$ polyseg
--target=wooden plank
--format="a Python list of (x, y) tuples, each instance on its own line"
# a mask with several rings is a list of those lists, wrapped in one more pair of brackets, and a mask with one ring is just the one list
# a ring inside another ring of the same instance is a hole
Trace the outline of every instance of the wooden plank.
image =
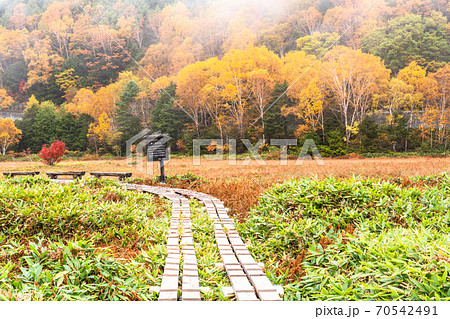
[[(185, 190), (143, 186), (141, 190), (167, 198), (172, 201), (172, 213), (180, 218), (171, 218), (171, 227), (167, 242), (167, 247), (170, 253), (166, 260), (165, 274), (161, 288), (160, 300), (178, 297), (178, 279), (180, 260), (178, 258), (180, 252), (183, 265), (181, 300), (201, 300), (198, 273), (198, 266), (195, 251), (192, 230), (191, 213), (188, 199), (182, 196), (188, 196), (202, 201), (211, 220), (214, 224), (215, 240), (223, 262), (220, 267), (227, 272), (235, 295), (237, 300), (251, 301), (255, 300), (276, 301), (282, 300), (278, 287), (273, 286), (253, 257), (235, 227), (235, 221), (228, 216), (228, 212), (223, 203), (211, 196), (192, 191)], [(180, 242), (179, 226), (183, 229)], [(168, 287), (173, 290), (168, 293), (163, 286)]]
[(181, 206), (182, 218), (183, 234), (180, 243), (183, 261), (182, 295), (181, 296), (182, 301), (201, 301), (200, 287), (199, 283), (198, 266), (194, 245), (193, 236), (191, 228), (192, 224), (190, 216), (191, 216), (191, 210), (188, 201), (181, 199)]
[(39, 172), (3, 172), (3, 175), (8, 177), (23, 176), (33, 176), (38, 175), (41, 173)]

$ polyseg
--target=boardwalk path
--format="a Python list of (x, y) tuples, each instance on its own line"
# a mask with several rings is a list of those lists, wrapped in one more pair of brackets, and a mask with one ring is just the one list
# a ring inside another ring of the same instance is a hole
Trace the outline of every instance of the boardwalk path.
[(194, 244), (191, 226), (189, 198), (196, 199), (205, 205), (210, 218), (214, 223), (215, 237), (223, 264), (232, 286), (233, 291), (238, 301), (281, 301), (279, 293), (266, 276), (251, 254), (235, 229), (233, 221), (228, 215), (226, 209), (221, 201), (209, 195), (187, 190), (129, 184), (123, 184), (126, 189), (150, 193), (168, 199), (172, 202), (172, 214), (169, 235), (167, 241), (167, 257), (160, 292), (159, 301), (177, 301), (179, 288), (180, 268), (182, 268), (181, 301), (201, 301), (197, 261), (194, 248)]

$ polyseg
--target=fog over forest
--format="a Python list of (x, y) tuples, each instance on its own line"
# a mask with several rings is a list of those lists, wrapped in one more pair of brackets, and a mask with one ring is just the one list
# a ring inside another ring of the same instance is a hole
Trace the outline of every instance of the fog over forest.
[(145, 128), (170, 134), (173, 138), (172, 148), (174, 152), (190, 154), (193, 138), (230, 139), (268, 140), (280, 138), (313, 139), (325, 156), (342, 156), (349, 153), (444, 152), (448, 149), (450, 116), (449, 105), (450, 48), (449, 1), (443, 0), (278, 0), (215, 1), (105, 0), (1, 0), (0, 5), (0, 104), (4, 117), (15, 116), (4, 124), (18, 135), (8, 148), (11, 152), (38, 151), (42, 145), (56, 139), (63, 140), (71, 151), (121, 155), (125, 150), (125, 141)]

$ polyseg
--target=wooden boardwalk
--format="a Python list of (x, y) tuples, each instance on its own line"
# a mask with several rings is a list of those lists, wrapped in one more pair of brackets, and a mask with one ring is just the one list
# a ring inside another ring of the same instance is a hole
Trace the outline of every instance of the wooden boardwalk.
[[(201, 296), (199, 283), (198, 268), (191, 226), (191, 212), (188, 198), (196, 199), (204, 205), (211, 219), (214, 223), (215, 240), (226, 272), (231, 283), (233, 292), (238, 301), (282, 301), (277, 287), (273, 286), (251, 254), (235, 229), (233, 220), (229, 217), (223, 202), (209, 195), (187, 190), (129, 184), (124, 184), (124, 188), (153, 194), (168, 199), (172, 202), (172, 213), (169, 233), (166, 246), (168, 251), (160, 290), (159, 301), (201, 301)], [(181, 290), (181, 296), (178, 295)]]

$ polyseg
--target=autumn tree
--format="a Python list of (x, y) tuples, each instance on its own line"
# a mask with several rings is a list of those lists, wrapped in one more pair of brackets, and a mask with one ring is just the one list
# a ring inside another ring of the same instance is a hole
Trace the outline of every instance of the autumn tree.
[(46, 84), (52, 75), (52, 71), (57, 67), (61, 66), (63, 59), (52, 51), (49, 37), (44, 36), (40, 31), (33, 31), (30, 36), (31, 40), (28, 46), (23, 53), (26, 62), (28, 66), (28, 73), (27, 88), (40, 83)]
[(450, 100), (449, 96), (450, 92), (450, 65), (446, 63), (446, 66), (437, 72), (430, 76), (437, 82), (437, 87), (438, 93), (437, 100), (438, 116), (437, 120), (438, 132), (438, 143), (442, 144), (447, 134), (450, 123)]
[(18, 3), (14, 8), (13, 14), (12, 15), (9, 20), (9, 27), (14, 30), (21, 30), (25, 28), (26, 22), (26, 16), (24, 12), (26, 8), (26, 4), (22, 3)]
[(203, 50), (201, 44), (196, 43), (192, 40), (195, 33), (195, 25), (190, 12), (183, 3), (179, 2), (175, 5), (167, 5), (160, 13), (153, 17), (155, 25), (153, 26), (155, 35), (159, 40), (159, 42), (150, 46), (147, 50), (144, 57), (140, 63), (153, 78), (171, 75), (175, 75), (184, 67), (199, 60), (203, 57)]
[(8, 30), (0, 25), (0, 88), (3, 88), (3, 76), (5, 71), (6, 73), (10, 66), (18, 62), (23, 61), (23, 52), (26, 46), (27, 40), (27, 33), (23, 30), (19, 31), (13, 30)]
[(414, 107), (418, 102), (417, 97), (414, 93), (414, 86), (407, 83), (400, 79), (396, 78), (392, 78), (389, 82), (383, 83), (379, 94), (374, 94), (374, 105), (380, 106), (382, 109), (387, 110), (389, 114), (386, 120), (388, 125), (392, 125), (394, 120), (394, 116), (398, 113), (405, 109), (410, 109)]
[[(413, 124), (414, 118), (417, 112), (427, 106), (426, 104), (427, 100), (435, 98), (434, 92), (430, 93), (429, 90), (430, 82), (431, 78), (427, 78), (427, 74), (426, 70), (413, 61), (406, 67), (400, 70), (397, 76), (398, 79), (402, 81), (411, 86), (412, 90), (410, 97), (410, 103), (406, 104), (405, 107), (409, 107), (410, 116), (409, 119), (409, 127), (411, 128)], [(434, 83), (430, 85), (436, 89), (436, 84)]]
[(111, 121), (106, 113), (102, 113), (98, 119), (97, 123), (92, 123), (89, 128), (88, 137), (90, 143), (94, 145), (97, 156), (99, 153), (99, 148), (104, 148), (108, 139), (110, 139), (112, 134), (113, 134)]
[(40, 157), (41, 157), (44, 163), (51, 166), (56, 164), (60, 162), (66, 151), (66, 147), (64, 142), (57, 140), (56, 140), (49, 146), (51, 147), (47, 147), (47, 144), (44, 145), (38, 155)]
[[(185, 67), (177, 76), (177, 95), (180, 105), (189, 115), (194, 121), (198, 135), (201, 124), (206, 125), (212, 124), (218, 128), (221, 138), (224, 138), (225, 115), (224, 108), (225, 103), (222, 97), (221, 92), (224, 85), (223, 80), (223, 76), (226, 72), (225, 64), (220, 60), (216, 58), (212, 58), (205, 61), (198, 62), (190, 66)], [(211, 119), (212, 123), (208, 122), (208, 118)]]
[(306, 54), (300, 50), (299, 52), (292, 52), (286, 55), (283, 59), (283, 71), (288, 84), (290, 88), (287, 92), (288, 97), (296, 102), (293, 106), (283, 108), (284, 115), (292, 114), (299, 118), (303, 123), (297, 130), (297, 136), (300, 137), (311, 130), (315, 130), (319, 127), (323, 129), (323, 108), (324, 98), (321, 89), (321, 84), (319, 78), (319, 65), (315, 57)]
[(21, 130), (17, 129), (14, 123), (10, 118), (4, 119), (0, 118), (0, 144), (2, 151), (2, 155), (5, 156), (7, 150), (10, 146), (15, 144), (19, 142), (22, 132)]
[(95, 113), (94, 102), (95, 94), (91, 89), (83, 88), (79, 90), (74, 98), (72, 103), (68, 103), (65, 107), (66, 111), (73, 114), (82, 114), (82, 113), (91, 115), (91, 116), (95, 117)]
[(449, 2), (445, 0), (398, 0), (396, 4), (395, 12), (396, 16), (402, 16), (408, 13), (419, 15), (425, 17), (429, 17), (433, 15), (433, 11), (438, 11), (444, 14), (446, 5)]
[(351, 137), (357, 130), (358, 123), (361, 123), (371, 105), (374, 94), (379, 93), (380, 84), (389, 79), (390, 72), (385, 67), (383, 63), (379, 58), (363, 53), (359, 50), (354, 50), (344, 47), (337, 47), (326, 54), (321, 74), (322, 81), (333, 94), (338, 108), (331, 107), (345, 127), (346, 143), (350, 142)]
[(8, 95), (7, 91), (3, 89), (0, 89), (0, 107), (3, 108), (8, 108), (13, 105), (14, 101), (12, 97)]
[(118, 74), (129, 66), (131, 59), (131, 54), (126, 45), (126, 40), (120, 37), (119, 31), (109, 25), (103, 24), (98, 25), (94, 22), (96, 17), (101, 17), (100, 6), (93, 8), (88, 5), (83, 10), (87, 13), (77, 15), (73, 27), (73, 33), (69, 47), (70, 53), (83, 59), (85, 64), (89, 71), (89, 76), (96, 86), (106, 85), (117, 78)]
[(227, 38), (224, 43), (224, 48), (225, 52), (229, 52), (232, 50), (245, 50), (246, 48), (254, 46), (256, 44), (257, 38), (256, 34), (249, 29), (244, 16), (236, 16), (230, 23), (228, 27), (227, 34)]
[(111, 84), (107, 86), (100, 88), (94, 95), (92, 101), (92, 105), (96, 107), (91, 107), (89, 114), (94, 118), (99, 118), (105, 112), (110, 118), (113, 114), (116, 106), (116, 104), (119, 100), (120, 90), (116, 84)]
[(337, 33), (342, 35), (342, 42), (353, 48), (357, 48), (356, 41), (356, 36), (360, 21), (360, 15), (362, 12), (360, 8), (351, 7), (347, 6), (336, 6), (325, 13), (323, 20), (323, 28), (326, 32), (331, 33)]
[(303, 10), (298, 10), (289, 16), (289, 22), (293, 29), (298, 35), (302, 36), (310, 36), (317, 32), (322, 22), (323, 17), (320, 11), (315, 8), (311, 6), (307, 9)]
[(202, 91), (205, 86), (209, 81), (207, 72), (208, 62), (199, 62), (187, 66), (179, 72), (176, 80), (177, 82), (177, 95), (180, 106), (185, 110), (194, 121), (196, 129), (197, 136), (199, 136), (203, 112), (205, 111), (203, 104), (204, 98)]
[(252, 95), (253, 103), (258, 115), (258, 121), (261, 120), (262, 132), (262, 138), (265, 139), (264, 130), (265, 132), (264, 121), (264, 117), (275, 86), (277, 83), (281, 83), (283, 78), (281, 68), (281, 62), (278, 56), (264, 47), (258, 48), (253, 47), (246, 50), (252, 64), (248, 75), (249, 89)]
[(283, 23), (281, 24), (277, 24), (273, 26), (269, 29), (265, 31), (259, 36), (258, 40), (258, 44), (266, 46), (270, 50), (283, 57), (288, 51), (294, 47), (295, 36), (292, 27), (289, 23)]
[[(118, 34), (122, 39), (126, 39), (128, 46), (136, 45), (137, 48), (142, 48), (145, 37), (143, 21), (140, 16), (134, 5), (130, 5), (126, 6), (119, 0), (114, 7), (114, 9), (122, 12), (117, 22)], [(124, 7), (123, 9), (120, 7)]]
[(244, 129), (245, 115), (251, 107), (251, 92), (249, 86), (248, 73), (251, 69), (251, 57), (248, 56), (245, 51), (239, 50), (232, 50), (226, 54), (222, 60), (225, 66), (226, 70), (221, 77), (222, 87), (221, 92), (221, 96), (225, 101), (224, 105), (233, 122), (237, 127), (238, 134), (240, 138), (244, 138)]
[(35, 95), (32, 95), (29, 99), (26, 106), (26, 110), (27, 110), (34, 107), (39, 107), (40, 103), (39, 102), (36, 98)]
[(194, 21), (195, 27), (193, 31), (192, 38), (194, 42), (202, 46), (203, 55), (205, 58), (219, 56), (223, 54), (223, 43), (225, 39), (225, 33), (227, 21), (214, 16), (220, 13), (212, 9), (211, 12), (207, 12), (204, 16), (196, 17)]
[(72, 88), (76, 86), (79, 77), (74, 74), (76, 70), (72, 69), (67, 69), (60, 73), (56, 75), (55, 74), (56, 82), (56, 83), (61, 89), (63, 91), (66, 93)]
[(244, 123), (249, 122), (253, 111), (257, 121), (262, 123), (260, 130), (264, 131), (264, 116), (275, 85), (282, 81), (281, 66), (279, 57), (264, 47), (257, 48), (250, 47), (245, 50), (234, 50), (226, 54), (221, 61), (215, 58), (196, 63), (183, 69), (177, 77), (178, 88), (177, 93), (181, 107), (189, 114), (196, 124), (197, 132), (199, 132), (200, 124), (208, 125), (207, 119), (210, 118), (217, 127), (223, 139), (225, 126), (232, 125), (236, 126), (240, 136), (244, 136)]
[(73, 30), (74, 20), (70, 6), (71, 6), (71, 1), (63, 1), (61, 2), (52, 2), (42, 16), (41, 23), (41, 27), (44, 32), (50, 35), (54, 49), (58, 52), (60, 56), (69, 57), (69, 43)]

